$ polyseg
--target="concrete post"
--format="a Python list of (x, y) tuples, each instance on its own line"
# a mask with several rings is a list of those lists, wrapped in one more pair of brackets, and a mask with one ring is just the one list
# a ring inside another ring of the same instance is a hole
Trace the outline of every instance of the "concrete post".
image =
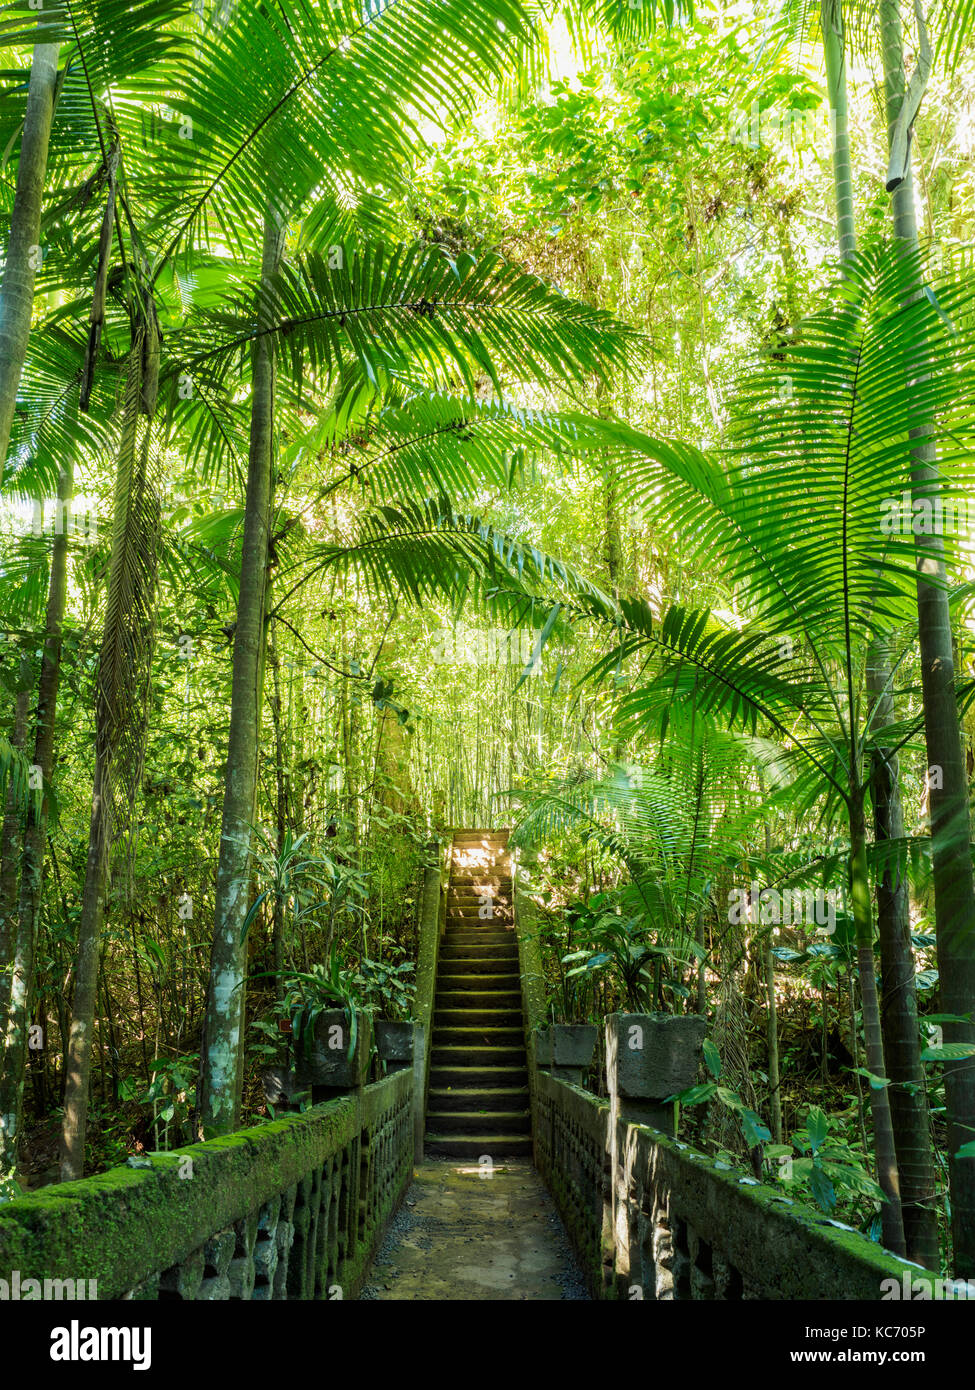
[(580, 1024), (553, 1024), (549, 1030), (552, 1062), (551, 1073), (554, 1077), (581, 1087), (594, 1053), (598, 1035), (596, 1025)]
[(702, 1046), (707, 1026), (704, 1018), (696, 1015), (642, 1014), (614, 1013), (605, 1019), (607, 1081), (613, 1112), (625, 1120), (654, 1128), (671, 1137), (676, 1135), (676, 1102), (665, 1103), (665, 1098), (692, 1086), (697, 1078)]

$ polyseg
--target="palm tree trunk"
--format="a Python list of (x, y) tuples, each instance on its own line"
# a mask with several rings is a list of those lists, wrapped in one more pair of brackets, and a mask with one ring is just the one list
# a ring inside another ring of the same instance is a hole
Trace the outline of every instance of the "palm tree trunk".
[(848, 92), (845, 39), (842, 0), (821, 0), (820, 17), (832, 128), (832, 158), (834, 174), (838, 246), (841, 260), (849, 256), (856, 249), (853, 194), (848, 121)]
[[(955, 666), (941, 537), (918, 537), (917, 584), (918, 619), (926, 741), (929, 775), (930, 819), (941, 1010), (960, 1019), (975, 1011), (975, 895), (970, 848), (971, 838), (967, 780), (955, 691)], [(975, 1143), (975, 1066), (969, 1058), (944, 1064), (948, 1136), (948, 1159), (955, 1275), (964, 1279), (975, 1277), (975, 1157), (957, 1158), (963, 1145)], [(881, 35), (889, 138), (891, 143), (906, 91), (901, 22), (897, 0), (880, 0)], [(918, 247), (910, 163), (904, 176), (892, 189), (892, 212), (895, 236), (908, 251)], [(933, 446), (921, 443), (912, 452), (912, 479), (916, 494), (931, 499), (937, 493), (937, 472)], [(945, 1043), (975, 1045), (975, 1021), (945, 1023)], [(913, 433), (921, 437), (929, 433), (923, 426)]]
[[(288, 827), (287, 798), (285, 783), (285, 763), (286, 755), (282, 726), (282, 703), (280, 673), (280, 661), (275, 642), (272, 636), (268, 644), (268, 660), (271, 667), (273, 679), (273, 696), (271, 707), (275, 741), (275, 774), (277, 853), (282, 853)], [(286, 991), (283, 975), (286, 966), (285, 947), (285, 904), (280, 895), (275, 893), (273, 908), (272, 927), (273, 966), (275, 973), (275, 988), (278, 999), (283, 1001)]]
[[(832, 126), (832, 157), (834, 176), (838, 246), (841, 262), (849, 260), (856, 248), (852, 167), (850, 154), (845, 30), (842, 0), (821, 0), (820, 15)], [(876, 980), (876, 966), (873, 949), (873, 917), (870, 899), (862, 789), (856, 789), (851, 806), (851, 872), (863, 1027), (868, 1069), (878, 1078), (886, 1078), (884, 1040)], [(906, 1248), (898, 1165), (899, 1147), (895, 1138), (894, 1115), (888, 1087), (870, 1085), (870, 1095), (878, 1179), (886, 1198), (882, 1211), (883, 1238), (887, 1248), (902, 1255)], [(854, 987), (851, 979), (851, 1010)]]
[[(267, 578), (271, 513), (275, 370), (272, 346), (266, 333), (256, 340), (253, 355), (253, 386), (248, 473), (241, 561), (241, 577), (234, 644), (230, 726), (216, 890), (212, 952), (204, 1037), (201, 1049), (200, 1122), (206, 1137), (230, 1132), (237, 1124), (240, 1106), (240, 1061), (243, 1043), (245, 946), (242, 937), (248, 902), (251, 827), (255, 813), (258, 779), (258, 756), (263, 683)], [(278, 268), (283, 248), (283, 233), (270, 209), (265, 218), (261, 272), (265, 286)], [(271, 296), (263, 295), (258, 307), (259, 321), (270, 322)]]
[[(937, 1222), (932, 1203), (934, 1171), (920, 1054), (906, 884), (892, 880), (888, 870), (878, 887), (878, 914), (884, 994), (882, 1014), (883, 1047), (892, 1081), (890, 1106), (899, 1175), (906, 1246), (909, 1258), (925, 1264), (938, 1257)], [(846, 260), (856, 249), (853, 185), (849, 140), (846, 58), (842, 0), (821, 0), (821, 17), (829, 99), (833, 124), (833, 152), (838, 244), (841, 260)], [(875, 837), (878, 843), (903, 835), (897, 760), (876, 754), (872, 758), (871, 785)], [(868, 653), (867, 686), (873, 702), (873, 729), (889, 724), (893, 717), (886, 649), (877, 641)]]
[[(11, 779), (7, 791), (0, 842), (0, 1032), (5, 1018), (9, 988), (8, 965), (11, 959), (16, 933), (16, 907), (21, 838), (20, 834), (21, 816), (20, 798)], [(21, 751), (26, 743), (31, 687), (31, 655), (26, 651), (21, 654), (14, 703), (14, 716), (9, 742), (13, 749)]]
[[(25, 1069), (29, 998), (32, 985), (34, 949), (41, 898), (51, 779), (53, 774), (54, 738), (61, 665), (62, 633), (67, 593), (68, 527), (64, 526), (54, 534), (34, 735), (34, 765), (40, 772), (41, 798), (29, 801), (24, 832), (16, 932), (12, 945), (10, 982), (5, 1011), (0, 1011), (4, 1061), (0, 1083), (0, 1111), (13, 1135), (14, 1146), (20, 1127)], [(57, 498), (63, 509), (70, 503), (73, 489), (73, 472), (68, 462), (61, 472)]]
[[(0, 843), (0, 1037), (5, 1037), (7, 1013), (16, 962), (17, 922), (16, 909), (21, 842), (21, 799), (12, 778), (7, 791)], [(13, 1089), (11, 1066), (14, 1060), (5, 1048), (0, 1057), (0, 1184), (16, 1179), (19, 1132), (19, 1116), (6, 1103)], [(9, 741), (12, 748), (20, 752), (26, 742), (31, 688), (31, 657), (25, 650), (21, 657), (15, 696), (13, 725)]]
[(770, 942), (766, 941), (763, 948), (767, 1005), (768, 1076), (769, 1082), (771, 1127), (772, 1139), (775, 1144), (783, 1144), (783, 1133), (780, 1064), (774, 970), (774, 959)]
[[(882, 985), (882, 1023), (885, 1056), (891, 1081), (890, 1101), (900, 1182), (907, 1257), (930, 1268), (938, 1268), (939, 1248), (935, 1190), (936, 1183), (926, 1091), (922, 1066), (907, 884), (896, 866), (887, 864), (878, 881), (878, 908)], [(871, 765), (871, 796), (877, 844), (903, 839), (904, 831), (897, 754), (881, 749), (874, 752)], [(880, 643), (875, 643), (867, 660), (867, 687), (872, 703), (874, 729), (881, 731), (892, 723), (894, 712), (886, 653)]]
[(883, 1244), (890, 1251), (903, 1256), (906, 1252), (900, 1197), (899, 1180), (888, 1087), (882, 1083), (886, 1078), (883, 1042), (873, 945), (873, 926), (862, 789), (855, 789), (850, 808), (851, 852), (851, 889), (857, 949), (858, 976), (861, 994), (861, 1008), (867, 1067), (877, 1081), (870, 1084), (871, 1113), (873, 1125), (877, 1180), (886, 1197), (881, 1210)]
[(158, 497), (151, 476), (156, 457), (152, 451), (151, 417), (146, 420), (140, 444), (140, 420), (153, 414), (155, 391), (151, 359), (155, 335), (152, 300), (134, 321), (128, 357), (118, 463), (115, 482), (112, 550), (96, 689), (95, 764), (88, 853), (78, 933), (72, 1018), (65, 1053), (65, 1092), (61, 1147), (62, 1180), (83, 1176), (92, 1036), (97, 1000), (100, 941), (109, 855), (115, 836), (130, 826), (143, 766), (153, 647), (159, 516)]
[(6, 459), (18, 390), (30, 334), (35, 274), (38, 262), (41, 210), (57, 79), (58, 44), (37, 43), (33, 51), (26, 111), (6, 259), (0, 293), (0, 467)]

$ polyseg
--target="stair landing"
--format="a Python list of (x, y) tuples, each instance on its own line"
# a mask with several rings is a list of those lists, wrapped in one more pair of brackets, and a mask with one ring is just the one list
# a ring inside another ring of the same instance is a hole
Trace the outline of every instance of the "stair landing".
[(488, 1170), (446, 1159), (427, 1159), (418, 1169), (403, 1206), (394, 1217), (359, 1298), (371, 1301), (560, 1301), (589, 1301), (585, 1280), (553, 1200), (532, 1165), (526, 1159), (513, 1159)]

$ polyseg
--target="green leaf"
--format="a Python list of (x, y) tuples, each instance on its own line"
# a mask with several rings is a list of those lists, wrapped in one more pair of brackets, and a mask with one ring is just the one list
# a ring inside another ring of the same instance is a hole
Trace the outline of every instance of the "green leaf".
[(805, 1126), (809, 1137), (811, 1147), (814, 1153), (825, 1143), (829, 1130), (829, 1120), (821, 1108), (813, 1105), (809, 1110)]
[(716, 1045), (711, 1039), (705, 1038), (703, 1045), (704, 1060), (708, 1070), (715, 1079), (720, 1079), (722, 1066), (720, 1054)]
[(939, 1046), (931, 1046), (923, 1049), (920, 1055), (922, 1061), (955, 1061), (975, 1056), (975, 1044), (958, 1044), (943, 1044)]
[(813, 1163), (809, 1177), (811, 1192), (821, 1209), (828, 1213), (832, 1212), (836, 1205), (836, 1194), (832, 1184), (821, 1167)]
[(756, 1112), (743, 1106), (740, 1112), (742, 1125), (746, 1142), (751, 1149), (764, 1143), (772, 1137), (770, 1131)]
[(878, 1076), (867, 1069), (862, 1067), (850, 1069), (855, 1074), (861, 1075), (868, 1080), (872, 1089), (879, 1090), (883, 1089), (892, 1084), (890, 1079)]
[(665, 1098), (665, 1102), (677, 1101), (686, 1106), (691, 1106), (699, 1104), (711, 1099), (717, 1089), (714, 1083), (709, 1082), (696, 1085), (684, 1091)]

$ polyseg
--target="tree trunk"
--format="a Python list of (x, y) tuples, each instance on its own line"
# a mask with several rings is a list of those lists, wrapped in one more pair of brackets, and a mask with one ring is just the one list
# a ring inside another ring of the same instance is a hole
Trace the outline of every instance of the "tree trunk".
[[(935, 1270), (938, 1266), (939, 1248), (936, 1206), (936, 1182), (924, 1075), (922, 1067), (907, 884), (898, 868), (889, 864), (878, 878), (878, 906), (882, 983), (882, 1021), (885, 1057), (892, 1082), (890, 1097), (908, 1258)], [(896, 753), (878, 749), (872, 756), (871, 791), (876, 841), (880, 844), (903, 839), (904, 831)], [(894, 711), (885, 650), (877, 643), (868, 657), (867, 687), (872, 703), (874, 728), (881, 730), (892, 723)]]
[[(5, 1019), (10, 980), (8, 969), (12, 958), (16, 936), (16, 907), (21, 840), (21, 799), (11, 779), (7, 790), (0, 842), (0, 1033)], [(13, 749), (21, 751), (26, 743), (31, 687), (31, 657), (25, 650), (19, 664), (14, 703), (14, 715), (9, 742)]]
[[(1, 1014), (4, 1062), (0, 1079), (0, 1113), (9, 1132), (8, 1141), (16, 1146), (21, 1120), (29, 1002), (33, 973), (34, 948), (41, 900), (49, 802), (49, 790), (53, 773), (54, 738), (61, 665), (62, 635), (67, 589), (68, 526), (54, 532), (34, 737), (34, 765), (40, 772), (41, 800), (32, 798), (28, 805), (24, 833), (16, 931), (11, 960), (11, 972), (6, 1012)], [(57, 498), (63, 510), (70, 504), (73, 488), (73, 474), (69, 463), (61, 471)]]
[(38, 266), (41, 211), (56, 87), (59, 45), (36, 43), (33, 52), (26, 110), (6, 258), (0, 295), (0, 469), (6, 459), (18, 390), (29, 339), (32, 315), (35, 272)]
[[(929, 771), (930, 819), (941, 1010), (959, 1018), (975, 1010), (975, 886), (972, 869), (967, 778), (955, 691), (955, 666), (941, 536), (917, 537), (917, 602), (926, 742)], [(964, 1279), (975, 1277), (975, 1157), (957, 1158), (961, 1146), (975, 1141), (975, 1063), (969, 1058), (944, 1064), (948, 1136), (948, 1160), (955, 1275)], [(880, 17), (889, 139), (891, 144), (906, 89), (901, 22), (897, 0), (880, 0)], [(895, 236), (910, 251), (918, 246), (910, 162), (902, 179), (892, 189), (892, 212)], [(921, 443), (912, 452), (912, 478), (915, 495), (933, 499), (937, 492), (937, 469), (933, 446)], [(975, 1021), (945, 1023), (945, 1043), (975, 1045)], [(923, 426), (914, 433), (922, 438), (928, 431)]]
[(838, 247), (842, 261), (855, 251), (854, 199), (852, 184), (848, 116), (848, 93), (845, 39), (842, 0), (821, 0), (820, 16), (832, 130), (832, 158), (834, 174)]
[[(846, 50), (842, 0), (821, 0), (820, 16), (832, 127), (832, 156), (835, 191), (838, 248), (841, 262), (846, 262), (856, 249), (853, 190), (849, 138)], [(877, 1077), (885, 1077), (885, 1043), (876, 984), (876, 968), (873, 950), (873, 918), (870, 900), (862, 792), (857, 791), (851, 810), (851, 869), (863, 1027), (868, 1069)], [(901, 1147), (895, 1140), (894, 1108), (887, 1087), (870, 1087), (878, 1179), (887, 1199), (882, 1210), (883, 1235), (886, 1246), (897, 1253), (905, 1253), (905, 1226), (900, 1201), (900, 1177), (897, 1165)], [(898, 798), (896, 780), (890, 784), (893, 797)], [(904, 1135), (905, 1148), (911, 1150), (911, 1139)], [(913, 1080), (920, 1081), (919, 1064)], [(880, 671), (882, 684), (887, 673)], [(853, 990), (851, 979), (851, 1011)]]
[[(851, 887), (857, 949), (858, 975), (860, 985), (862, 1021), (868, 1070), (882, 1083), (886, 1076), (873, 943), (873, 929), (862, 792), (858, 788), (854, 793), (850, 809), (851, 851)], [(881, 1210), (883, 1244), (890, 1251), (903, 1256), (905, 1252), (904, 1228), (901, 1211), (899, 1182), (888, 1086), (870, 1083), (870, 1088), (877, 1180), (886, 1197)]]
[[(279, 655), (272, 635), (268, 644), (268, 659), (272, 670), (273, 682), (272, 717), (275, 739), (275, 772), (277, 852), (282, 853), (288, 826), (287, 801), (285, 782), (285, 750), (282, 726), (282, 706)], [(283, 974), (286, 963), (285, 940), (285, 903), (279, 894), (275, 894), (273, 906), (272, 933), (273, 968), (276, 973), (275, 988), (278, 999), (283, 1000), (286, 992)]]
[(766, 940), (764, 947), (765, 981), (767, 1004), (768, 1077), (769, 1081), (771, 1129), (774, 1144), (783, 1144), (783, 1134), (778, 1032), (777, 1025), (777, 1004), (775, 992), (774, 959), (770, 942)]
[[(934, 1172), (920, 1053), (906, 885), (887, 871), (878, 886), (878, 912), (884, 996), (882, 1015), (883, 1049), (893, 1083), (889, 1100), (899, 1176), (907, 1256), (925, 1265), (938, 1258), (937, 1220), (933, 1206)], [(841, 0), (821, 0), (821, 20), (833, 135), (833, 154), (838, 244), (841, 261), (847, 260), (856, 249), (853, 192), (849, 138), (845, 38)], [(875, 839), (880, 843), (904, 834), (896, 758), (873, 755), (871, 781)], [(885, 646), (878, 640), (867, 655), (867, 689), (873, 700), (873, 729), (891, 723), (894, 705), (889, 690), (890, 675)]]
[[(130, 353), (115, 491), (112, 550), (105, 623), (99, 659), (96, 717), (95, 762), (87, 860), (78, 930), (70, 1032), (65, 1048), (65, 1087), (60, 1166), (62, 1182), (83, 1177), (93, 1028), (96, 1008), (100, 942), (109, 851), (116, 828), (116, 813), (125, 767), (123, 742), (136, 692), (135, 650), (139, 580), (130, 550), (134, 516), (141, 511), (146, 487), (145, 469), (148, 456), (148, 437), (139, 460), (138, 441), (142, 379), (142, 333), (135, 335)], [(124, 643), (125, 691), (120, 689), (121, 677), (119, 649)]]
[[(241, 564), (241, 577), (234, 644), (230, 726), (216, 890), (210, 976), (201, 1063), (199, 1118), (205, 1137), (228, 1133), (237, 1125), (240, 1106), (240, 1063), (243, 1039), (245, 965), (246, 953), (241, 933), (248, 908), (250, 842), (256, 804), (271, 503), (275, 371), (272, 345), (265, 333), (256, 340), (253, 352), (253, 382), (249, 458)], [(265, 217), (261, 271), (265, 287), (279, 265), (283, 247), (283, 231), (270, 210)], [(270, 322), (271, 296), (263, 293), (258, 307), (259, 322)]]

